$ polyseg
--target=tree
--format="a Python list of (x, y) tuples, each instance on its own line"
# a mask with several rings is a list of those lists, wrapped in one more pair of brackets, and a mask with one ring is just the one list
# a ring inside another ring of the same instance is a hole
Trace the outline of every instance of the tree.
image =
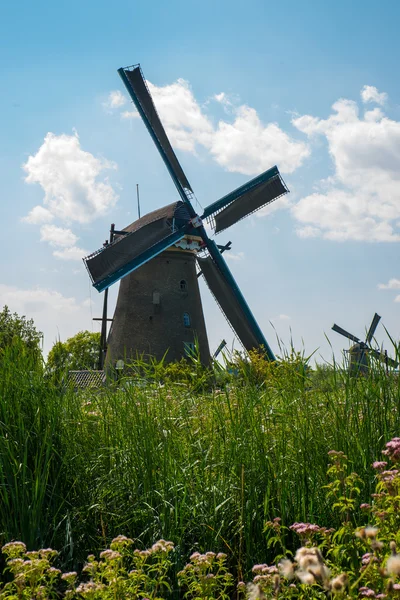
[(40, 344), (43, 334), (37, 330), (32, 319), (28, 319), (24, 316), (20, 316), (15, 312), (13, 315), (6, 304), (0, 314), (0, 354), (4, 353), (5, 349), (10, 347), (18, 341), (22, 343), (22, 347), (36, 358), (41, 356)]
[(74, 336), (68, 339), (64, 342), (59, 341), (55, 343), (48, 356), (47, 365), (52, 370), (60, 372), (64, 372), (67, 370), (73, 370), (96, 369), (98, 361), (100, 348), (100, 333), (94, 333), (87, 331), (81, 331)]

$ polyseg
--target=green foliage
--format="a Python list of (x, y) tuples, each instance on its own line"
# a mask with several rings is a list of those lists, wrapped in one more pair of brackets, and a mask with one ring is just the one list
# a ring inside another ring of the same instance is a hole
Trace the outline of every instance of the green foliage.
[[(378, 369), (358, 381), (350, 379), (346, 371), (334, 368), (326, 373), (325, 386), (313, 385), (312, 375), (294, 362), (269, 365), (270, 375), (259, 383), (248, 380), (233, 371), (215, 375), (220, 387), (210, 385), (215, 371), (206, 371), (206, 383), (199, 388), (200, 374), (174, 380), (165, 376), (166, 364), (134, 365), (138, 376), (101, 389), (91, 389), (76, 393), (58, 386), (13, 345), (7, 348), (0, 366), (0, 501), (0, 540), (21, 539), (30, 549), (52, 545), (60, 549), (60, 561), (74, 569), (90, 551), (104, 548), (121, 531), (137, 540), (138, 547), (149, 547), (159, 537), (175, 542), (176, 569), (182, 570), (184, 558), (195, 551), (227, 552), (231, 571), (245, 578), (254, 561), (270, 561), (277, 555), (296, 551), (297, 533), (289, 527), (292, 523), (311, 521), (340, 533), (344, 521), (343, 544), (351, 537), (351, 528), (364, 522), (361, 504), (366, 502), (374, 488), (376, 474), (371, 465), (381, 448), (383, 439), (388, 439), (400, 429), (400, 402), (399, 379)], [(342, 479), (351, 478), (329, 499), (328, 451), (335, 447), (349, 458)], [(272, 531), (264, 531), (264, 523), (281, 517), (281, 538), (272, 543)], [(202, 373), (196, 363), (189, 362), (183, 373)], [(363, 487), (349, 476), (356, 471), (363, 481)], [(327, 549), (331, 538), (315, 537)], [(355, 502), (341, 511), (348, 499)]]
[(0, 314), (0, 358), (6, 349), (20, 341), (19, 347), (20, 351), (29, 354), (37, 360), (41, 358), (40, 345), (42, 337), (42, 333), (37, 330), (32, 319), (28, 319), (24, 316), (20, 316), (16, 313), (12, 314), (6, 304)]
[(107, 600), (143, 599), (160, 600), (174, 596), (177, 584), (187, 600), (227, 600), (232, 597), (236, 586), (237, 597), (246, 600), (259, 600), (274, 599), (320, 600), (334, 597), (343, 600), (354, 600), (358, 598), (398, 598), (400, 594), (400, 556), (397, 552), (400, 537), (399, 528), (400, 477), (398, 468), (400, 461), (400, 438), (395, 438), (386, 444), (384, 453), (391, 465), (384, 461), (376, 461), (373, 465), (376, 476), (376, 489), (371, 504), (362, 503), (364, 527), (353, 526), (355, 505), (347, 501), (358, 496), (360, 479), (355, 473), (348, 474), (348, 458), (342, 451), (330, 451), (330, 457), (328, 493), (334, 503), (333, 508), (344, 518), (338, 531), (307, 522), (295, 523), (289, 527), (283, 526), (279, 517), (266, 523), (265, 531), (270, 533), (269, 538), (284, 549), (284, 532), (294, 531), (300, 542), (295, 554), (285, 551), (286, 557), (278, 554), (271, 563), (255, 564), (252, 568), (252, 581), (246, 584), (240, 579), (235, 585), (233, 576), (227, 568), (227, 554), (220, 552), (194, 552), (185, 566), (175, 576), (177, 556), (173, 543), (162, 539), (156, 542), (147, 550), (133, 549), (135, 541), (123, 535), (114, 538), (107, 549), (100, 552), (99, 559), (90, 553), (80, 575), (75, 571), (65, 573), (51, 564), (59, 554), (49, 548), (28, 552), (24, 543), (19, 541), (6, 543), (2, 549), (11, 578), (0, 590), (0, 599), (42, 599), (51, 598)]
[(48, 356), (47, 365), (51, 370), (59, 373), (63, 373), (67, 370), (73, 370), (96, 369), (99, 358), (100, 342), (100, 333), (95, 333), (87, 331), (82, 331), (63, 342), (59, 341), (55, 343)]

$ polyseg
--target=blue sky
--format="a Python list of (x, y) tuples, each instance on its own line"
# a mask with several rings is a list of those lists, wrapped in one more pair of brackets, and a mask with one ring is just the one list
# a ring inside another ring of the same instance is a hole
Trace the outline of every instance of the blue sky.
[[(397, 30), (400, 8), (396, 1), (376, 2), (264, 1), (142, 2), (4, 2), (0, 9), (1, 134), (0, 149), (2, 248), (0, 303), (31, 317), (44, 332), (47, 351), (59, 336), (62, 340), (84, 328), (97, 328), (90, 318), (101, 314), (101, 296), (91, 286), (80, 255), (99, 248), (112, 221), (121, 228), (136, 218), (135, 189), (139, 182), (143, 213), (174, 201), (178, 196), (142, 122), (134, 115), (116, 71), (119, 67), (140, 62), (180, 161), (203, 207), (264, 170), (277, 163), (292, 193), (262, 216), (252, 216), (220, 235), (217, 242), (233, 241), (229, 265), (274, 351), (278, 350), (270, 320), (286, 344), (292, 333), (296, 346), (330, 359), (327, 332), (337, 355), (348, 343), (330, 330), (333, 321), (361, 336), (376, 310), (393, 336), (399, 339), (400, 281), (398, 246), (400, 239), (400, 90), (397, 76), (399, 49)], [(211, 347), (216, 347), (222, 337), (233, 338), (206, 289), (201, 287)], [(377, 332), (378, 343), (386, 341), (382, 325)], [(116, 301), (116, 285), (110, 296)]]

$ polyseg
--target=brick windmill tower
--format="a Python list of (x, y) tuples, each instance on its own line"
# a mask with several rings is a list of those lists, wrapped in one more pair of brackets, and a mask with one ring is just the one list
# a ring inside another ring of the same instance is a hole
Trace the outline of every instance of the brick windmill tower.
[(216, 234), (288, 192), (276, 166), (272, 168), (207, 207), (199, 218), (192, 205), (194, 193), (171, 146), (157, 112), (139, 65), (118, 70), (118, 72), (164, 161), (177, 190), (181, 200), (146, 215), (119, 231), (113, 230), (109, 243), (84, 259), (94, 287), (100, 292), (121, 280), (112, 326), (106, 342), (106, 301), (103, 315), (102, 338), (102, 364), (107, 348), (106, 363), (112, 365), (121, 359), (126, 360), (139, 354), (175, 360), (187, 355), (197, 340), (202, 362), (208, 363), (210, 356), (196, 270), (197, 265), (221, 310), (245, 349), (263, 347), (269, 361), (276, 359), (221, 254), (230, 245), (218, 246), (208, 235), (203, 225), (203, 219), (208, 219)]

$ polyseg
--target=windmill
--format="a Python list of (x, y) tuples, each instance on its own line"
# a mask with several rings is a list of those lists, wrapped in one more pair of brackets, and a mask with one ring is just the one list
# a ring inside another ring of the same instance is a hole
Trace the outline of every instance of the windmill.
[[(151, 136), (177, 189), (180, 199), (174, 203), (147, 214), (122, 230), (114, 230), (109, 242), (84, 260), (94, 286), (100, 293), (121, 279), (114, 316), (108, 338), (106, 364), (114, 364), (128, 355), (147, 354), (160, 358), (168, 351), (167, 360), (179, 359), (197, 343), (203, 363), (211, 360), (196, 272), (196, 263), (217, 303), (246, 351), (262, 346), (268, 359), (274, 361), (275, 357), (221, 254), (231, 247), (218, 245), (207, 234), (202, 220), (207, 219), (215, 233), (219, 233), (289, 191), (275, 166), (208, 206), (200, 217), (193, 207), (194, 194), (170, 143), (155, 107), (140, 66), (136, 65), (117, 70)], [(106, 349), (106, 316), (103, 311), (102, 350)]]
[(385, 363), (387, 370), (389, 366), (397, 369), (398, 362), (388, 357), (387, 351), (382, 352), (371, 347), (371, 343), (373, 339), (375, 332), (381, 318), (377, 313), (375, 313), (366, 337), (365, 342), (356, 337), (339, 326), (334, 324), (331, 329), (356, 343), (349, 349), (350, 359), (349, 370), (352, 375), (365, 375), (368, 373), (369, 365), (369, 355)]

